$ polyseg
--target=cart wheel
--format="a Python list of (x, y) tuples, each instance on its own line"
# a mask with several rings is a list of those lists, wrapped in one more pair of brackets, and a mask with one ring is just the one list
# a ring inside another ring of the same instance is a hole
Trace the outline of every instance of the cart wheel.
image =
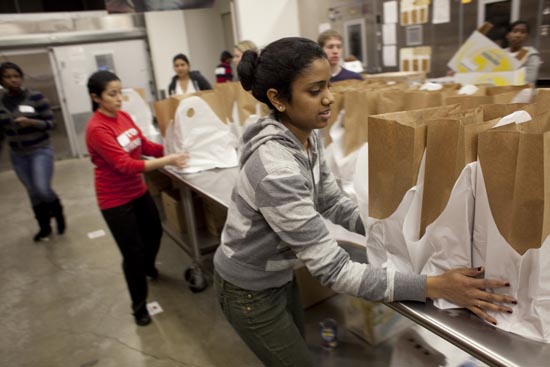
[(206, 280), (202, 271), (199, 267), (191, 267), (186, 269), (184, 273), (184, 277), (188, 284), (191, 291), (197, 293), (202, 291), (207, 288), (207, 284)]

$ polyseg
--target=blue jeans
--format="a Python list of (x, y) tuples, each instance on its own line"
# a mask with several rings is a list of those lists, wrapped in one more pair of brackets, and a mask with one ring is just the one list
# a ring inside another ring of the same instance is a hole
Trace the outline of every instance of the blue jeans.
[(11, 151), (10, 155), (13, 168), (19, 179), (25, 187), (28, 193), (33, 206), (43, 203), (50, 203), (56, 200), (57, 196), (51, 187), (51, 181), (53, 176), (54, 166), (54, 155), (51, 146), (38, 149), (27, 155), (22, 155)]
[(223, 312), (229, 322), (241, 338), (262, 362), (266, 366), (272, 367), (287, 366), (306, 367), (313, 366), (312, 357), (303, 337), (304, 331), (304, 314), (302, 305), (299, 298), (299, 292), (295, 281), (290, 282), (279, 288), (272, 288), (261, 291), (251, 291), (240, 288), (224, 280), (216, 271), (214, 277), (214, 287)]

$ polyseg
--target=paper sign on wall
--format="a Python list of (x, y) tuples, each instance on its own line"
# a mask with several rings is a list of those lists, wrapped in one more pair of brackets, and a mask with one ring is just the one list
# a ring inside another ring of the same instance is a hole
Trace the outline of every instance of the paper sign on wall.
[(428, 22), (429, 14), (429, 4), (425, 4), (425, 2), (420, 2), (413, 0), (401, 0), (400, 7), (400, 23), (404, 26), (409, 25), (420, 24), (424, 24)]
[(397, 24), (394, 23), (390, 24), (383, 24), (382, 27), (383, 44), (386, 45), (392, 45), (396, 44), (396, 25)]
[(396, 46), (394, 45), (386, 45), (384, 46), (383, 47), (383, 66), (388, 67), (393, 67), (397, 66), (396, 53)]
[(417, 47), (413, 48), (400, 48), (400, 71), (407, 71), (422, 72), (429, 73), (431, 66), (431, 47)]
[(433, 11), (433, 24), (439, 24), (446, 23), (450, 22), (450, 0), (434, 0)]
[(398, 15), (398, 5), (397, 1), (386, 1), (388, 2), (384, 2), (384, 23), (387, 24), (397, 23)]

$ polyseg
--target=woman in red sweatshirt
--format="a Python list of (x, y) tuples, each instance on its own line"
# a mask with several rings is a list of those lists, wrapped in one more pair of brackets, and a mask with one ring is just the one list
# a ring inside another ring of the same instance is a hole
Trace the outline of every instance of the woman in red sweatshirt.
[[(92, 102), (94, 113), (87, 124), (86, 141), (91, 160), (95, 167), (95, 187), (99, 206), (103, 216), (123, 256), (122, 266), (132, 301), (133, 314), (138, 325), (143, 326), (151, 322), (146, 306), (147, 290), (147, 276), (156, 279), (159, 273), (155, 267), (155, 259), (159, 249), (162, 231), (159, 215), (154, 202), (149, 194), (141, 174), (169, 165), (184, 167), (188, 157), (186, 153), (181, 153), (163, 156), (163, 147), (146, 139), (127, 113), (120, 110), (122, 103), (121, 82), (115, 74), (107, 71), (98, 71), (89, 78), (87, 86)], [(157, 158), (147, 160), (140, 159), (143, 155)]]

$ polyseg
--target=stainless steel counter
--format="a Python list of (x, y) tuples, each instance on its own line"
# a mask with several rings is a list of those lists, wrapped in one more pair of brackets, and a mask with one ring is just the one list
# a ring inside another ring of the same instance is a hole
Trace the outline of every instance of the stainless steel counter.
[[(514, 334), (505, 332), (486, 323), (467, 310), (438, 310), (430, 300), (426, 303), (412, 302), (394, 302), (386, 305), (431, 331), (487, 364), (497, 366), (515, 366), (519, 367), (532, 366), (545, 366), (550, 364), (550, 345), (530, 340)], [(238, 168), (231, 168), (227, 169), (217, 169), (194, 174), (181, 174), (166, 170), (165, 172), (191, 189), (225, 206), (229, 205), (232, 188), (238, 177)]]
[(480, 319), (467, 310), (463, 309), (445, 311), (436, 308), (430, 300), (426, 303), (412, 302), (400, 302), (390, 303), (386, 305), (453, 344), (487, 364), (494, 366), (515, 366), (520, 367), (533, 366), (547, 366), (550, 362), (550, 344), (530, 340), (517, 335), (496, 328)]
[(231, 191), (238, 176), (238, 167), (233, 167), (235, 168), (216, 169), (190, 174), (177, 173), (170, 169), (163, 169), (164, 172), (173, 178), (179, 180), (194, 191), (221, 204), (226, 207), (228, 207), (230, 202)]

